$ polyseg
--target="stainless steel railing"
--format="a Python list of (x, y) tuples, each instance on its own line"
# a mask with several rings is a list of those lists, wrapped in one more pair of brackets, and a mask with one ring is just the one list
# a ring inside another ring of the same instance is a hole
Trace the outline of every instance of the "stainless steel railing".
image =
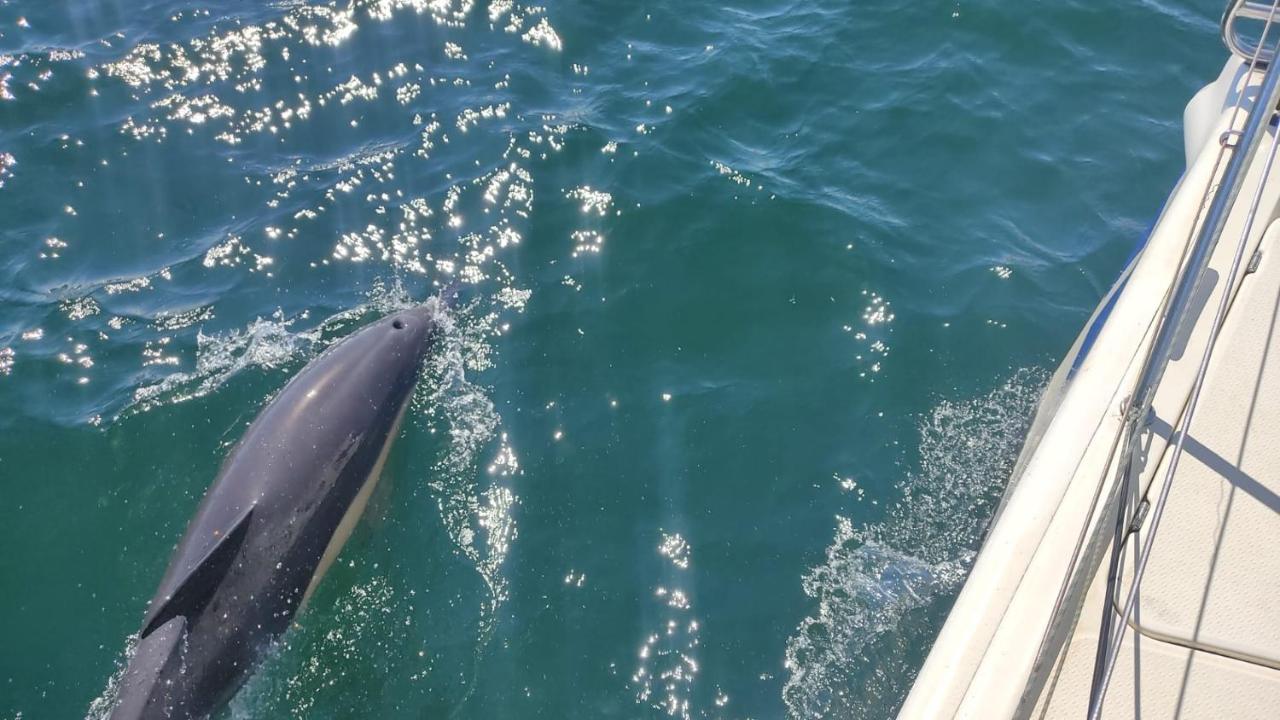
[[(1136, 498), (1142, 436), (1157, 388), (1169, 364), (1175, 340), (1197, 320), (1189, 310), (1255, 156), (1280, 103), (1280, 68), (1269, 62), (1275, 55), (1275, 40), (1267, 40), (1280, 14), (1280, 0), (1267, 4), (1246, 0), (1233, 0), (1223, 20), (1223, 37), (1229, 48), (1249, 60), (1253, 69), (1265, 67), (1266, 72), (1242, 132), (1223, 136), (1223, 151), (1231, 155), (1180, 273), (1126, 411), (1122, 451), (1117, 466), (1119, 491), (1114, 497), (1115, 528), (1103, 620), (1089, 703), (1089, 720), (1098, 720), (1123, 642), (1188, 431), (1196, 409), (1217, 335), (1225, 318), (1233, 287), (1261, 200), (1263, 188), (1280, 144), (1280, 131), (1274, 133), (1259, 184), (1253, 196), (1195, 378), (1186, 408), (1178, 425), (1169, 462), (1151, 513), (1134, 573), (1120, 613), (1113, 613), (1120, 587), (1119, 562), (1125, 536), (1141, 509), (1126, 504)], [(1235, 26), (1237, 18), (1261, 20), (1264, 24), (1256, 41), (1243, 40)]]
[(1231, 0), (1224, 13), (1221, 22), (1221, 30), (1223, 42), (1232, 53), (1243, 59), (1250, 60), (1255, 58), (1263, 65), (1269, 64), (1274, 57), (1274, 50), (1264, 49), (1260, 52), (1260, 41), (1251, 37), (1243, 31), (1242, 25), (1249, 25), (1248, 21), (1267, 23), (1273, 4), (1251, 0)]

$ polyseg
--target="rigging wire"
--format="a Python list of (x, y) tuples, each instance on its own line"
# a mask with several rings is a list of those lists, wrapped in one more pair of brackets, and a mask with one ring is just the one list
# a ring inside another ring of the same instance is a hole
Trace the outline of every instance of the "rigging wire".
[[(1089, 720), (1099, 720), (1103, 703), (1135, 605), (1142, 578), (1147, 566), (1184, 446), (1199, 400), (1216, 340), (1230, 305), (1231, 295), (1262, 198), (1266, 179), (1270, 174), (1280, 142), (1280, 130), (1273, 135), (1258, 186), (1254, 193), (1233, 258), (1218, 306), (1195, 377), (1189, 401), (1178, 425), (1176, 440), (1155, 505), (1117, 628), (1111, 633), (1105, 620), (1099, 640), (1107, 645), (1101, 646), (1089, 708)], [(1250, 117), (1250, 126), (1259, 127), (1261, 122), (1268, 122), (1275, 111), (1275, 92), (1280, 79), (1274, 68), (1269, 68), (1253, 112), (1260, 114), (1257, 119)], [(1120, 471), (1131, 477), (1130, 466), (1135, 458), (1137, 421), (1145, 417), (1154, 395), (1154, 386), (1138, 389), (1146, 392), (1140, 403), (1130, 408), (1137, 413), (1129, 430), (1130, 440)], [(1114, 544), (1104, 618), (1111, 621), (1112, 603), (1118, 582), (1115, 577), (1122, 548), (1119, 534), (1127, 525), (1122, 507), (1118, 512), (1117, 540)], [(1273, 3), (1250, 65), (1250, 73), (1256, 68), (1280, 3)], [(1236, 107), (1237, 112), (1243, 97), (1242, 92)]]

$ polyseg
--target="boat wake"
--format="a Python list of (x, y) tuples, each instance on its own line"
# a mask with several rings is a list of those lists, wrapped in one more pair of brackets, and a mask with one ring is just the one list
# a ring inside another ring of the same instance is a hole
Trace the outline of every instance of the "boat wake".
[(789, 675), (782, 692), (789, 717), (881, 718), (891, 716), (901, 702), (923, 658), (918, 649), (928, 647), (946, 606), (962, 584), (1014, 463), (1048, 374), (1038, 369), (1022, 369), (986, 395), (967, 401), (942, 401), (920, 423), (919, 470), (901, 482), (901, 497), (883, 522), (861, 529), (845, 517), (837, 516), (835, 538), (826, 551), (825, 560), (803, 576), (803, 589), (817, 604), (816, 610), (801, 622), (786, 644), (785, 665)]

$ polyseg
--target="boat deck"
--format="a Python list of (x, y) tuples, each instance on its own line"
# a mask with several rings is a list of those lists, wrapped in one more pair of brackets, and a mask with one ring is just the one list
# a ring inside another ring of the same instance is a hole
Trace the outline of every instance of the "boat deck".
[[(900, 720), (943, 718), (1087, 718), (1096, 693), (1106, 690), (1100, 718), (1280, 718), (1280, 168), (1276, 107), (1280, 102), (1280, 65), (1232, 54), (1218, 78), (1195, 95), (1183, 115), (1188, 167), (1132, 263), (1093, 315), (1046, 391), (1002, 503), (970, 573), (899, 715)], [(1238, 1), (1230, 9), (1223, 32), (1236, 40), (1230, 18), (1280, 19), (1280, 2), (1265, 6)]]
[[(1216, 343), (1198, 408), (1191, 425), (1135, 607), (1134, 616), (1103, 709), (1103, 718), (1219, 718), (1228, 707), (1232, 718), (1274, 718), (1280, 716), (1280, 222), (1275, 222), (1258, 244), (1256, 270), (1242, 279)], [(1097, 651), (1107, 566), (1104, 562), (1095, 577), (1072, 638), (1039, 702), (1035, 718), (1085, 718)], [(1177, 418), (1167, 409), (1181, 404), (1158, 401), (1150, 426), (1161, 457), (1153, 477), (1162, 479), (1173, 451), (1168, 442)], [(1132, 575), (1150, 518), (1125, 541), (1125, 573)], [(1183, 366), (1199, 363), (1199, 349), (1174, 360)], [(1152, 501), (1158, 488), (1148, 485), (1148, 498)]]

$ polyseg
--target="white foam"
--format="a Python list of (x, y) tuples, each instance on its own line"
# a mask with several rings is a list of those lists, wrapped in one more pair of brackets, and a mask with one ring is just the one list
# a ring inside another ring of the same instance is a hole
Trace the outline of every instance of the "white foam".
[[(443, 319), (441, 343), (428, 366), (428, 391), (418, 405), (418, 412), (447, 428), (449, 442), (427, 481), (432, 490), (448, 534), (457, 550), (474, 565), (491, 595), (482, 611), (480, 647), (487, 643), (496, 612), (507, 598), (507, 584), (501, 568), (512, 544), (519, 534), (512, 511), (519, 501), (509, 484), (511, 475), (520, 471), (508, 461), (516, 456), (509, 437), (504, 433), (491, 457), (484, 455), (493, 449), (502, 421), (484, 389), (468, 380), (467, 371), (488, 368), (490, 348), (487, 342), (496, 314), (478, 315), (475, 307)], [(479, 469), (500, 463), (512, 472), (486, 473)], [(483, 478), (489, 478), (489, 486), (480, 486)]]
[[(144, 142), (163, 142), (167, 129), (237, 144), (257, 134), (287, 139), (315, 118), (343, 107), (371, 106), (409, 114), (418, 130), (407, 140), (370, 141), (327, 163), (285, 163), (257, 179), (273, 193), (256, 221), (194, 260), (208, 273), (235, 275), (255, 269), (279, 271), (306, 263), (312, 270), (361, 263), (360, 275), (412, 276), (416, 285), (448, 275), (466, 285), (473, 304), (442, 318), (442, 339), (406, 420), (442, 432), (448, 441), (424, 482), (438, 503), (445, 530), (457, 553), (475, 568), (486, 589), (475, 652), (483, 651), (508, 590), (502, 566), (517, 536), (519, 454), (487, 392), (472, 376), (493, 366), (492, 338), (506, 331), (510, 314), (522, 312), (531, 295), (502, 262), (527, 233), (534, 205), (534, 170), (549, 152), (560, 151), (572, 127), (542, 115), (535, 131), (505, 97), (439, 118), (408, 111), (422, 93), (465, 92), (471, 81), (461, 75), (443, 76), (405, 58), (369, 72), (294, 77), (296, 89), (263, 82), (269, 68), (312, 46), (339, 46), (364, 27), (415, 13), (452, 28), (483, 19), (472, 11), (473, 0), (360, 0), (337, 7), (285, 3), (276, 19), (214, 31), (184, 43), (134, 46), (121, 60), (101, 67), (146, 100), (148, 109), (121, 126)], [(389, 313), (413, 303), (399, 285), (374, 292), (362, 305), (323, 319), (278, 313), (226, 331), (196, 334), (194, 363), (180, 330), (212, 319), (205, 315), (157, 319), (154, 326), (165, 338), (147, 340), (152, 356), (142, 357), (144, 378), (176, 362), (175, 372), (137, 389), (117, 418), (206, 396), (245, 372), (298, 366), (370, 316)], [(236, 716), (257, 714), (333, 678), (286, 650), (284, 663), (250, 684), (235, 705)], [(562, 41), (540, 8), (493, 0), (486, 11), (495, 39), (517, 47), (523, 41), (556, 52)], [(476, 175), (448, 176), (450, 187), (420, 197), (402, 181), (429, 155), (435, 163), (464, 148), (479, 148)], [(328, 214), (342, 219), (333, 235), (306, 246), (288, 241), (315, 235), (315, 220)], [(613, 198), (603, 190), (579, 198), (601, 217)], [(372, 592), (365, 601), (386, 610), (400, 600)], [(467, 57), (458, 46), (444, 45), (456, 68)], [(215, 303), (207, 311), (226, 323), (229, 312)], [(487, 159), (486, 149), (502, 150), (500, 162)], [(466, 146), (455, 141), (462, 131), (471, 135)], [(597, 254), (603, 235), (588, 239)]]
[(345, 325), (367, 314), (386, 314), (411, 306), (412, 302), (405, 290), (399, 285), (388, 287), (378, 285), (369, 295), (366, 304), (337, 313), (308, 329), (295, 330), (293, 326), (305, 317), (286, 317), (279, 311), (269, 318), (257, 318), (241, 329), (207, 335), (201, 331), (197, 333), (196, 367), (190, 371), (173, 373), (154, 383), (137, 388), (130, 403), (117, 416), (124, 417), (205, 396), (219, 388), (242, 371), (253, 369), (276, 369), (299, 359), (314, 356), (326, 346), (324, 338), (327, 330)]
[(127, 638), (124, 651), (117, 660), (115, 669), (102, 693), (92, 701), (86, 713), (85, 720), (107, 720), (117, 701), (121, 683), (128, 665), (136, 650), (139, 635), (135, 633)]
[(956, 592), (964, 579), (1015, 459), (1047, 375), (1041, 370), (1020, 370), (990, 393), (968, 401), (942, 401), (920, 422), (920, 468), (899, 484), (902, 495), (883, 522), (860, 529), (847, 517), (837, 516), (835, 536), (822, 561), (802, 578), (804, 592), (818, 604), (787, 641), (784, 666), (789, 673), (782, 692), (789, 717), (879, 718), (890, 714), (909, 688), (919, 660), (908, 651), (926, 644), (936, 629), (926, 617)]

